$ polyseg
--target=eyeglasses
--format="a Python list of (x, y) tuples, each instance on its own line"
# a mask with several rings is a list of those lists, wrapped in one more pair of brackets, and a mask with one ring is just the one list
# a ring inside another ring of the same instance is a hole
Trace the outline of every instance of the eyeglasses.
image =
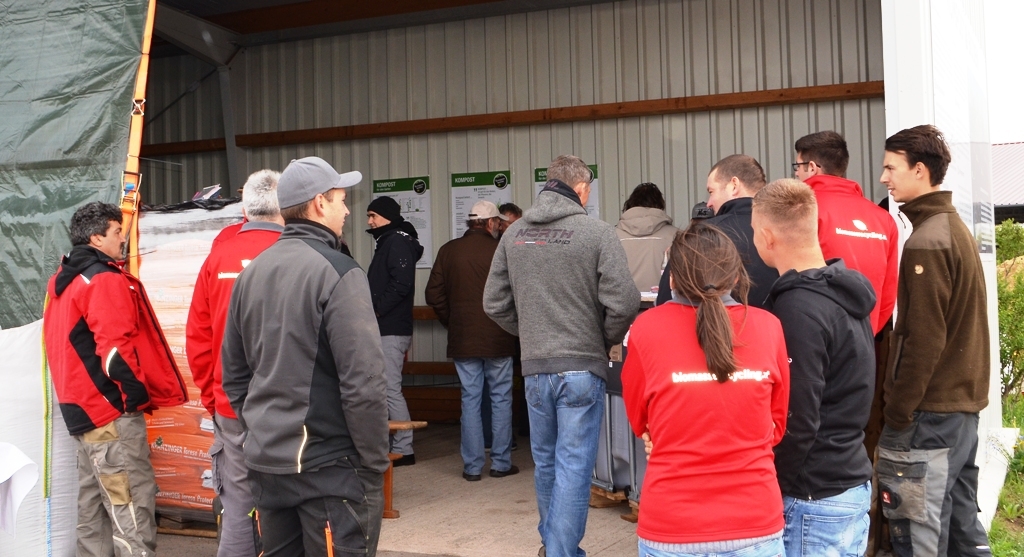
[(809, 165), (809, 164), (814, 161), (809, 161), (805, 162), (795, 162), (791, 163), (791, 165), (793, 172), (796, 172), (800, 166), (805, 165)]

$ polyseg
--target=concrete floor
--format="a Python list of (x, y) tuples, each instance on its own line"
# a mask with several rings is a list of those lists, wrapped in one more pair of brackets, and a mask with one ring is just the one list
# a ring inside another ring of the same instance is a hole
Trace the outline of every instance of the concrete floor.
[[(470, 483), (461, 478), (462, 464), (459, 454), (459, 425), (433, 424), (427, 428), (416, 432), (415, 445), (417, 465), (395, 469), (394, 505), (401, 513), (400, 518), (384, 520), (378, 551), (378, 557), (420, 557), (425, 556), (464, 557), (534, 557), (540, 546), (540, 539), (536, 529), (538, 516), (533, 486), (533, 468), (528, 439), (519, 438), (519, 449), (512, 453), (512, 460), (521, 470), (520, 474), (499, 479), (491, 478), (484, 472), (482, 481)], [(635, 525), (621, 519), (620, 515), (629, 511), (626, 505), (616, 507), (590, 510), (585, 538), (581, 545), (591, 557), (622, 557), (637, 555)], [(216, 553), (216, 540), (160, 534), (158, 547), (161, 557), (213, 557)]]

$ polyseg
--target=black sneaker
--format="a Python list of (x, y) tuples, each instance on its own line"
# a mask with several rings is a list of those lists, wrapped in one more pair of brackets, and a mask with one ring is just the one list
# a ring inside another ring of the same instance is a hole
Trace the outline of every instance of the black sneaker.
[(479, 474), (469, 474), (465, 472), (463, 472), (462, 477), (467, 481), (473, 482), (482, 480), (481, 479), (481, 475)]
[(489, 472), (489, 476), (495, 478), (501, 478), (513, 475), (518, 474), (520, 470), (517, 466), (513, 465), (508, 470), (504, 471), (500, 471), (492, 469)]
[(393, 466), (396, 467), (414, 465), (416, 462), (414, 454), (408, 454), (401, 457), (393, 462)]

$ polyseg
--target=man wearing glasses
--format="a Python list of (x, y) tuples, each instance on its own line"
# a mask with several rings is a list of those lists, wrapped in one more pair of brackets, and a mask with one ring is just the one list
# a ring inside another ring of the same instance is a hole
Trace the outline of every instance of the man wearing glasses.
[(795, 144), (796, 160), (792, 165), (795, 177), (803, 181), (814, 191), (818, 207), (818, 232), (819, 242), (825, 259), (842, 258), (848, 267), (865, 275), (871, 283), (878, 300), (871, 314), (872, 331), (877, 334), (891, 317), (896, 300), (898, 255), (898, 232), (893, 218), (885, 211), (866, 198), (860, 185), (845, 178), (850, 156), (844, 138), (834, 131), (823, 131), (801, 137)]

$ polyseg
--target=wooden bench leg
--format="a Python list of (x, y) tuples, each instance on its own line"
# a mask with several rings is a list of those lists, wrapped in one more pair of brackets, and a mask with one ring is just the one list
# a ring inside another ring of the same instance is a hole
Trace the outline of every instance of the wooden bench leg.
[(389, 456), (389, 466), (384, 475), (384, 483), (383, 487), (384, 503), (383, 518), (390, 519), (399, 518), (400, 512), (393, 508), (393, 461), (403, 455), (391, 453)]

